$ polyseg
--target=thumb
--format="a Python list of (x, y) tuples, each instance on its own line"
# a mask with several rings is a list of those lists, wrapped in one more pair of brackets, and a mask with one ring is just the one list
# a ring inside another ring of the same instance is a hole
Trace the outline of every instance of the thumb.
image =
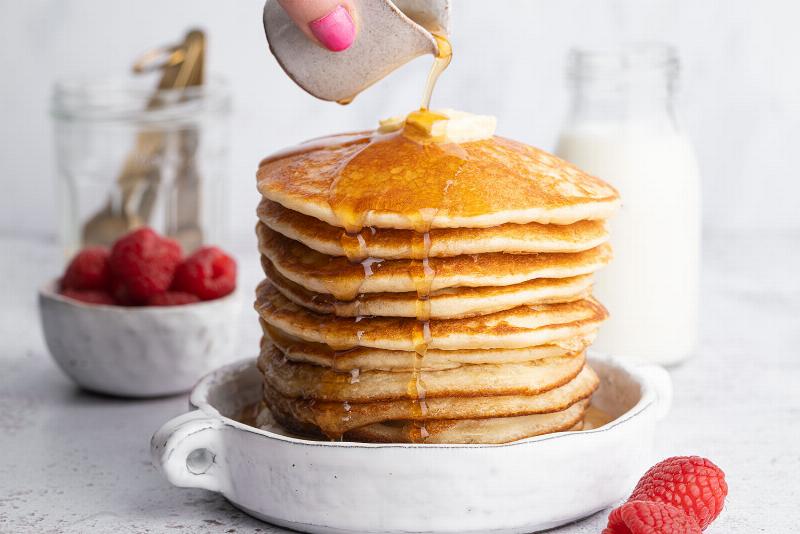
[(336, 52), (345, 50), (351, 46), (355, 38), (356, 30), (352, 13), (353, 8), (349, 1), (333, 0), (277, 0), (298, 27), (313, 40), (317, 41), (329, 50)]

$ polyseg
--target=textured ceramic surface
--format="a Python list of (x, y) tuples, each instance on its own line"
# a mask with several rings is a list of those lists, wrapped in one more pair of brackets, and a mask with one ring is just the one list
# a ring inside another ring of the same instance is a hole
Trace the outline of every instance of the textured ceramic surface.
[(58, 295), (55, 281), (39, 290), (39, 311), (46, 343), (53, 358), (68, 376), (84, 389), (111, 395), (131, 397), (148, 397), (168, 395), (188, 391), (206, 373), (235, 359), (238, 325), (241, 302), (237, 293), (218, 300), (184, 306), (164, 307), (129, 307), (89, 305)]
[(348, 100), (410, 60), (425, 54), (437, 54), (438, 46), (426, 27), (449, 29), (450, 0), (401, 0), (393, 2), (386, 0), (353, 0), (356, 16), (357, 36), (350, 48), (341, 52), (331, 52), (309, 39), (292, 22), (276, 0), (267, 0), (264, 10), (264, 27), (271, 51), (287, 74), (303, 89), (320, 99), (332, 101)]
[(266, 521), (308, 533), (393, 533), (426, 532), (446, 533), (531, 532), (558, 526), (601, 510), (626, 495), (651, 458), (656, 422), (666, 414), (672, 401), (669, 375), (659, 367), (626, 367), (609, 358), (594, 355), (590, 361), (603, 381), (593, 403), (616, 419), (596, 430), (558, 433), (504, 445), (403, 445), (305, 441), (246, 426), (228, 418), (260, 398), (261, 378), (252, 360), (229, 365), (204, 378), (191, 394), (191, 405), (196, 409), (167, 423), (154, 436), (150, 446), (155, 463), (175, 486), (201, 488), (221, 493), (239, 508)]

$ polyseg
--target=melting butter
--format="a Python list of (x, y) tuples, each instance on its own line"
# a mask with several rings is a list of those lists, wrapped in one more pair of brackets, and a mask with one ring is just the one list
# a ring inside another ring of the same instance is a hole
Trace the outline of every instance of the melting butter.
[(380, 121), (378, 132), (384, 134), (404, 130), (409, 136), (435, 142), (448, 143), (466, 143), (490, 138), (494, 135), (496, 128), (496, 117), (487, 115), (480, 115), (449, 109), (428, 111), (424, 110), (415, 111), (404, 117), (392, 117)]

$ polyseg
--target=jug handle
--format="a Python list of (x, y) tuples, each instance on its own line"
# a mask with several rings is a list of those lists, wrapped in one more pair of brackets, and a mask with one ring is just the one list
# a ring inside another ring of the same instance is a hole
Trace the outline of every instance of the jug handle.
[(195, 410), (176, 417), (164, 424), (154, 435), (151, 440), (151, 454), (154, 465), (161, 470), (170, 483), (179, 487), (199, 488), (221, 493), (225, 491), (226, 467), (224, 461), (221, 430), (223, 425), (221, 421), (209, 417), (200, 410)]

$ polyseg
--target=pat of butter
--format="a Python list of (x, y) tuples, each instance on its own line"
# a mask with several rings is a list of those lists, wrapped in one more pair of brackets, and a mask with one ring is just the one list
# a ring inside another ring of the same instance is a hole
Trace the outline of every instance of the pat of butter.
[(411, 130), (415, 135), (430, 139), (435, 142), (464, 143), (491, 138), (494, 134), (496, 127), (496, 118), (492, 116), (474, 114), (448, 109), (431, 111), (416, 111), (411, 113), (404, 119), (400, 117), (394, 117), (380, 121), (379, 132), (386, 133), (397, 131), (404, 127)]

